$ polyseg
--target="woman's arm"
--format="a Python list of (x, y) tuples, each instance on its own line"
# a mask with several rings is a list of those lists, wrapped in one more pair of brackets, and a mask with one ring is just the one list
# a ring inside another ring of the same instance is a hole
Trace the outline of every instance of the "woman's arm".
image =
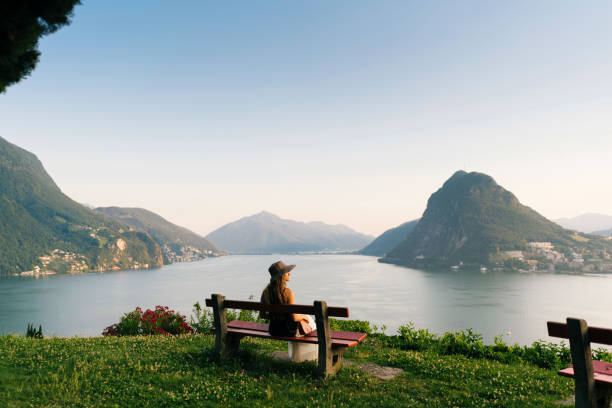
[[(293, 321), (297, 322), (302, 321), (308, 321), (308, 317), (306, 315), (298, 314), (292, 314)], [(291, 290), (287, 288), (288, 304), (295, 304), (294, 294)]]

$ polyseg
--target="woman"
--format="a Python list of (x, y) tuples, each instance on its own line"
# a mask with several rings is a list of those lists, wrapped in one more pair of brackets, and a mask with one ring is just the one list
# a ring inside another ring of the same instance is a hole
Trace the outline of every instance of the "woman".
[[(270, 274), (270, 282), (263, 291), (261, 297), (261, 303), (268, 304), (295, 304), (294, 294), (286, 285), (290, 278), (290, 272), (297, 265), (285, 265), (281, 260), (271, 265), (268, 270)], [(274, 336), (289, 337), (294, 337), (306, 334), (313, 330), (314, 324), (311, 325), (312, 319), (309, 315), (278, 313), (259, 312), (261, 318), (270, 320), (269, 329), (269, 333)]]

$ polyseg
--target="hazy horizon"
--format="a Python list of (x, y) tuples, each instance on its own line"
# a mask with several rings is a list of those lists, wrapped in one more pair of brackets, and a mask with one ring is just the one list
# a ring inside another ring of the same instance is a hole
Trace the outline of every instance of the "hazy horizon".
[(76, 9), (72, 24), (40, 41), (41, 60), (32, 75), (0, 95), (0, 136), (37, 155), (62, 191), (77, 202), (98, 206), (142, 207), (203, 236), (227, 223), (265, 210), (286, 219), (341, 224), (373, 236), (422, 215), (429, 197), (458, 169), (487, 173), (522, 202), (549, 219), (570, 218), (586, 213), (612, 214), (612, 192), (606, 179), (612, 172), (612, 102), (611, 3), (603, 1), (582, 4), (566, 1), (495, 3), (472, 1), (456, 4), (413, 3), (397, 1), (334, 3), (315, 1), (306, 3), (228, 2), (85, 2)]

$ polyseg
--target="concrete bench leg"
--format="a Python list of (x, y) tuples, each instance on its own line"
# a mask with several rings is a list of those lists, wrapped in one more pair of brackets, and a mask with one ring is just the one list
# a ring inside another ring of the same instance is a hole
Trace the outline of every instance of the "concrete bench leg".
[(239, 348), (239, 345), (241, 340), (243, 336), (228, 334), (225, 339), (225, 344), (220, 353), (219, 354), (223, 357), (224, 357), (230, 354)]
[(330, 330), (327, 309), (327, 305), (325, 301), (315, 301), (314, 304), (318, 338), (318, 344), (319, 348), (318, 355), (318, 375), (324, 378), (335, 375), (342, 366), (342, 356), (347, 347), (332, 347), (330, 336)]
[(331, 376), (335, 375), (339, 370), (342, 366), (343, 354), (347, 347), (340, 347), (338, 348), (332, 348), (331, 353), (327, 354), (331, 357), (327, 359), (325, 363), (324, 369), (319, 362), (319, 372), (325, 371), (324, 377)]
[(312, 361), (316, 362), (318, 359), (318, 345), (308, 343), (294, 342), (288, 341), (288, 351), (289, 359), (294, 362)]

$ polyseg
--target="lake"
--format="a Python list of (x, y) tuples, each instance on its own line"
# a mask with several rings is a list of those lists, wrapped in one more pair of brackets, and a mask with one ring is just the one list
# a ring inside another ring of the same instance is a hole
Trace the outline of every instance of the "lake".
[(42, 324), (44, 335), (73, 336), (98, 336), (106, 326), (118, 322), (121, 315), (137, 307), (152, 308), (156, 305), (166, 305), (189, 316), (194, 302), (201, 302), (212, 293), (220, 293), (232, 299), (246, 299), (252, 295), (257, 301), (269, 278), (267, 266), (280, 259), (289, 264), (296, 264), (288, 286), (294, 290), (297, 303), (311, 304), (314, 299), (326, 300), (328, 305), (349, 306), (351, 318), (366, 320), (387, 327), (386, 332), (393, 335), (399, 326), (412, 320), (417, 328), (427, 328), (436, 333), (470, 328), (483, 335), (487, 343), (491, 343), (494, 336), (503, 334), (507, 343), (529, 344), (537, 339), (554, 340), (546, 336), (546, 320), (564, 321), (567, 316), (585, 318), (590, 325), (612, 327), (612, 275), (526, 274), (505, 272), (453, 271), (431, 272), (378, 263), (376, 258), (356, 255), (246, 255), (206, 259), (198, 262), (173, 264), (154, 270), (136, 270), (78, 275), (53, 275), (39, 278), (17, 277), (0, 279), (0, 333), (24, 333), (28, 323)]

